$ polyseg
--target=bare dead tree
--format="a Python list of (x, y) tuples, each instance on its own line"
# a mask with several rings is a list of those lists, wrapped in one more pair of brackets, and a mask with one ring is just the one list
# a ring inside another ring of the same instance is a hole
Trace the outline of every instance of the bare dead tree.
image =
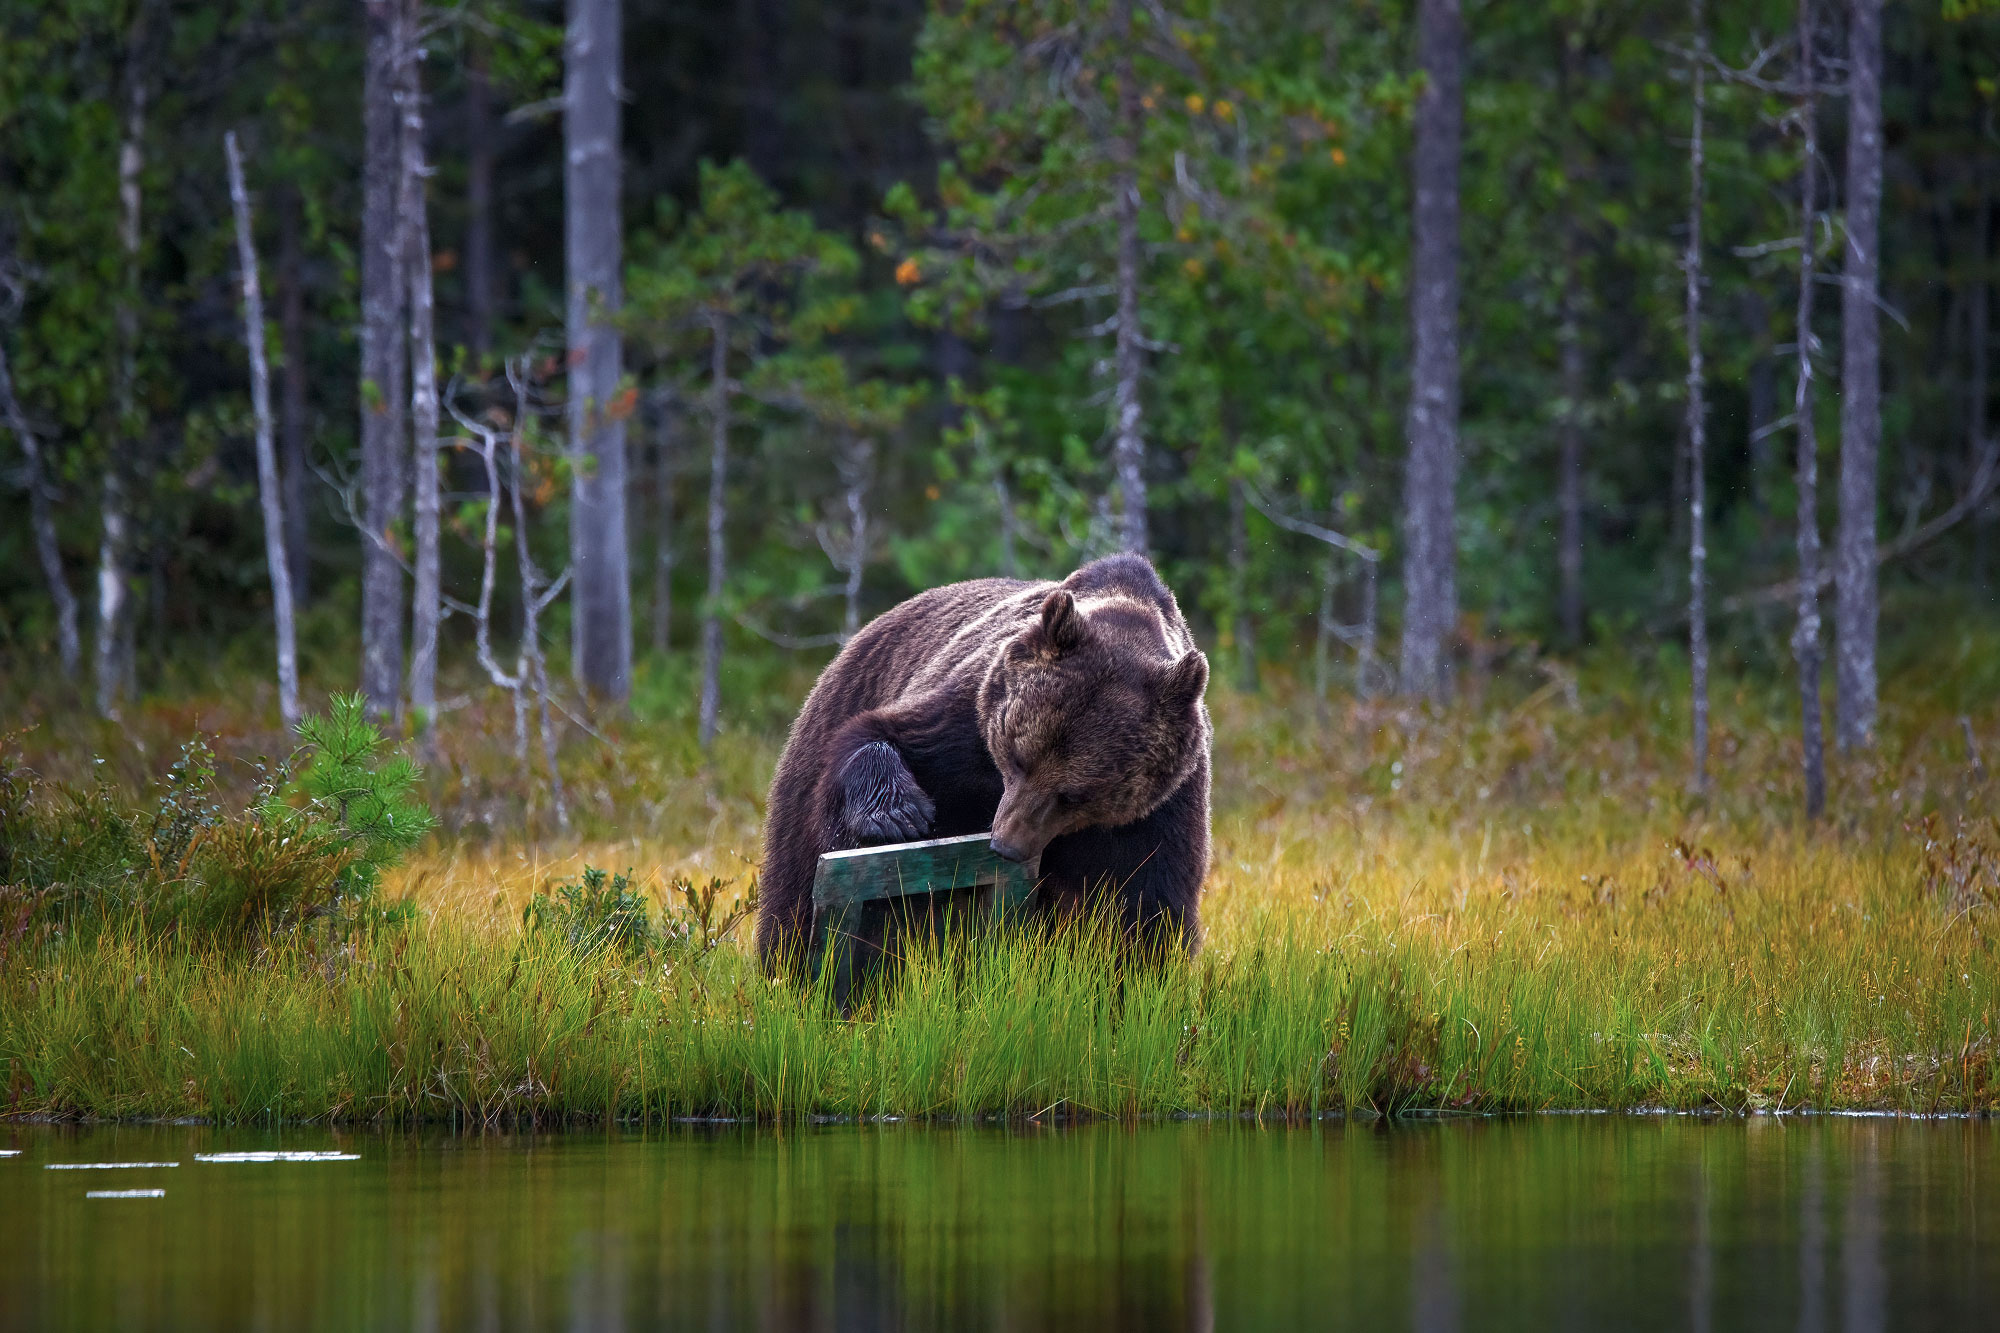
[(1693, 787), (1704, 796), (1709, 792), (1709, 648), (1706, 601), (1705, 489), (1706, 443), (1705, 385), (1702, 336), (1703, 223), (1707, 45), (1703, 0), (1693, 0), (1694, 54), (1691, 62), (1692, 124), (1689, 154), (1690, 187), (1687, 243), (1684, 256), (1687, 356), (1685, 433), (1689, 458), (1689, 640), (1691, 675), (1692, 753)]
[(1140, 265), (1138, 159), (1141, 122), (1140, 93), (1133, 64), (1133, 0), (1113, 0), (1113, 27), (1117, 67), (1116, 127), (1111, 146), (1116, 217), (1116, 318), (1114, 360), (1114, 461), (1120, 492), (1120, 536), (1124, 550), (1145, 553), (1148, 544), (1141, 387), (1143, 363), (1139, 309)]
[(1818, 495), (1817, 443), (1814, 419), (1813, 332), (1818, 156), (1817, 115), (1812, 0), (1799, 0), (1797, 38), (1800, 64), (1798, 116), (1803, 137), (1801, 184), (1801, 224), (1796, 325), (1798, 367), (1794, 408), (1796, 437), (1798, 594), (1792, 645), (1799, 672), (1806, 812), (1808, 820), (1816, 820), (1823, 814), (1825, 801), (1824, 741), (1820, 699), (1821, 654), (1818, 585), (1821, 542), (1817, 517)]
[(1228, 561), (1231, 634), (1237, 657), (1237, 686), (1242, 691), (1253, 692), (1259, 688), (1259, 681), (1254, 629), (1248, 612), (1249, 544), (1244, 480), (1233, 476), (1229, 484), (1229, 542)]
[(722, 607), (727, 573), (725, 542), (727, 466), (731, 387), (728, 374), (729, 316), (718, 311), (710, 316), (711, 353), (710, 388), (711, 448), (707, 519), (707, 584), (702, 613), (702, 680), (699, 707), (698, 744), (705, 753), (711, 746), (719, 723), (719, 680), (723, 649)]
[(427, 197), (421, 71), (422, 49), (412, 23), (402, 57), (408, 66), (398, 81), (397, 96), (401, 111), (399, 203), (407, 309), (411, 399), (414, 567), (409, 685), (411, 707), (417, 715), (425, 758), (436, 759), (438, 638), (442, 609), (438, 443), (440, 414), (435, 345), (435, 310)]
[(671, 647), (672, 581), (678, 555), (674, 531), (676, 520), (677, 423), (674, 406), (663, 400), (657, 405), (654, 470), (655, 538), (650, 614), (652, 647), (655, 654), (665, 655)]
[(1880, 431), (1879, 221), (1882, 180), (1882, 0), (1850, 0), (1848, 79), (1849, 116), (1842, 305), (1841, 438), (1838, 523), (1835, 554), (1836, 742), (1843, 752), (1872, 744), (1877, 704), (1876, 652), (1879, 612), (1876, 552)]
[(1413, 248), (1410, 289), (1413, 337), (1404, 514), (1405, 609), (1401, 647), (1400, 688), (1406, 694), (1441, 698), (1449, 692), (1449, 647), (1457, 616), (1455, 569), (1455, 490), (1458, 464), (1459, 376), (1459, 177), (1463, 111), (1464, 38), (1459, 0), (1418, 0), (1419, 65), (1426, 78), (1415, 109)]
[(410, 63), (401, 55), (409, 43), (411, 0), (363, 0), (367, 39), (362, 102), (364, 128), (360, 265), (360, 411), (362, 570), (362, 691), (377, 718), (395, 715), (402, 700), (403, 646), (403, 572), (390, 535), (403, 516), (407, 462), (404, 447), (407, 364), (404, 337), (407, 266), (398, 214), (401, 174), (399, 88)]
[(59, 659), (66, 677), (73, 678), (80, 665), (81, 650), (77, 602), (62, 565), (60, 548), (52, 514), (52, 490), (40, 443), (17, 398), (12, 381), (4, 345), (0, 343), (0, 412), (20, 443), (26, 462), (26, 482), (30, 504), (30, 522), (38, 559), (56, 611)]
[[(1582, 644), (1584, 628), (1583, 581), (1583, 492), (1584, 404), (1587, 371), (1583, 335), (1584, 281), (1584, 239), (1580, 200), (1568, 200), (1562, 224), (1562, 268), (1558, 326), (1560, 401), (1558, 420), (1558, 600), (1559, 622), (1564, 641), (1573, 648)], [(1567, 98), (1581, 81), (1577, 42), (1567, 30), (1562, 35), (1560, 66), (1561, 89)], [(1565, 132), (1563, 144), (1564, 174), (1573, 189), (1579, 189), (1586, 172), (1574, 127)]]
[(304, 262), (301, 250), (302, 200), (297, 186), (287, 186), (279, 196), (279, 342), (282, 365), (280, 371), (278, 448), (286, 532), (287, 565), (296, 606), (306, 604), (311, 596), (308, 546), (307, 363)]
[(131, 521), (129, 488), (139, 446), (137, 372), (144, 151), (148, 86), (147, 27), (152, 5), (141, 3), (128, 36), (125, 65), (126, 106), (118, 160), (119, 234), (124, 273), (114, 314), (117, 344), (113, 375), (113, 403), (116, 416), (115, 445), (103, 472), (95, 654), (96, 703), (99, 714), (115, 718), (119, 702), (129, 689), (134, 668), (130, 598)]
[[(1326, 685), (1327, 639), (1336, 638), (1355, 649), (1355, 689), (1358, 696), (1370, 697), (1380, 671), (1378, 661), (1378, 597), (1381, 551), (1327, 526), (1283, 512), (1247, 482), (1243, 493), (1248, 504), (1280, 528), (1324, 543), (1328, 550), (1328, 561), (1324, 571), (1316, 648), (1316, 684), (1323, 695)], [(1361, 619), (1353, 624), (1342, 624), (1335, 618), (1333, 604), (1334, 567), (1331, 553), (1342, 550), (1360, 562), (1362, 573)]]
[(301, 720), (294, 611), (280, 478), (274, 440), (269, 373), (264, 337), (264, 314), (249, 199), (236, 135), (230, 130), (224, 138), (244, 307), (244, 330), (249, 362), (259, 488), (269, 578), (273, 596), (280, 710), (288, 731)]
[[(552, 580), (545, 578), (531, 552), (520, 476), (528, 449), (526, 425), (535, 409), (531, 399), (527, 354), (509, 359), (506, 372), (514, 403), (505, 431), (460, 409), (453, 396), (446, 401), (454, 420), (472, 437), (483, 464), (487, 501), (481, 540), (482, 571), (479, 597), (472, 610), (477, 660), (490, 681), (510, 694), (514, 707), (515, 753), (525, 781), (533, 780), (528, 759), (527, 715), (531, 698), (537, 715), (539, 736), (557, 826), (567, 829), (569, 822), (565, 792), (558, 764), (549, 680), (540, 641), (540, 619), (571, 580), (568, 569)], [(521, 635), (513, 671), (502, 668), (492, 644), (492, 606), (498, 579), (499, 516), (503, 498), (509, 512), (521, 601)], [(497, 459), (503, 447), (510, 461), (503, 474)]]
[(816, 530), (821, 546), (836, 570), (843, 574), (843, 627), (838, 641), (845, 643), (859, 628), (859, 605), (869, 541), (868, 493), (873, 477), (874, 445), (864, 431), (843, 428), (837, 466), (844, 487), (842, 496), (848, 527), (842, 539), (836, 542), (825, 524)]

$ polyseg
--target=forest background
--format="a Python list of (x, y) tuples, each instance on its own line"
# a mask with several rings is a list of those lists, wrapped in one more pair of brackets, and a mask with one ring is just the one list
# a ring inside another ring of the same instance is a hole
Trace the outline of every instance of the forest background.
[[(97, 711), (207, 682), (221, 663), (270, 662), (276, 551), (267, 548), (225, 133), (239, 136), (268, 319), (267, 466), (310, 689), (364, 688), (377, 713), (421, 730), (486, 684), (554, 691), (553, 745), (639, 684), (639, 712), (697, 708), (699, 740), (758, 713), (773, 648), (812, 661), (869, 615), (924, 586), (981, 573), (1058, 574), (1121, 544), (1150, 551), (1243, 688), (1275, 666), (1325, 692), (1448, 694), (1453, 663), (1482, 672), (1588, 648), (1685, 640), (1691, 548), (1703, 551), (1723, 669), (1786, 674), (1801, 649), (1796, 579), (1806, 530), (1841, 534), (1812, 583), (1828, 596), (1851, 529), (1879, 547), (1890, 588), (1885, 633), (1988, 613), (1992, 572), (1989, 339), (2000, 18), (1961, 2), (1880, 7), (1879, 288), (1853, 294), (1852, 29), (1874, 5), (1424, 4), (814, 3), (496, 5), (127, 3), (8, 7), (0, 97), (0, 256), (11, 482), (0, 494), (0, 633), (20, 695), (51, 697), (32, 663), (54, 656)], [(1865, 745), (1873, 707), (1873, 610), (1867, 608), (1867, 686), (1843, 740)], [(1879, 364), (1880, 409), (1855, 411), (1850, 366)], [(1702, 70), (1705, 160), (1690, 177), (1695, 68)], [(1834, 480), (1857, 452), (1870, 455), (1859, 506)], [(1689, 372), (1690, 293), (1699, 290), (1703, 366)], [(1856, 310), (1887, 331), (1855, 361)], [(1798, 389), (1801, 342), (1824, 392)]]

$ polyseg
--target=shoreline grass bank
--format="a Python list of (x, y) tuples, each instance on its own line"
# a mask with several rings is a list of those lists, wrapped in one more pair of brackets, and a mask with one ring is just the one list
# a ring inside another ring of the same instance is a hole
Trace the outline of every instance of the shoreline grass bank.
[(2000, 996), (1989, 937), (1962, 913), (1954, 920), (1894, 851), (1797, 838), (1736, 859), (1661, 849), (1655, 883), (1631, 895), (1581, 882), (1562, 890), (1534, 865), (1482, 886), (1423, 875), (1424, 842), (1384, 848), (1343, 887), (1248, 911), (1219, 888), (1213, 946), (1195, 959), (1122, 969), (1090, 938), (1022, 938), (916, 959), (888, 994), (844, 1020), (816, 993), (766, 978), (740, 949), (581, 953), (558, 941), (435, 916), (396, 932), (276, 940), (254, 961), (114, 929), (0, 963), (0, 1057), (7, 1114), (468, 1124), (719, 1116), (784, 1121), (819, 1115), (932, 1117), (1363, 1112), (1669, 1108), (1992, 1112), (2000, 1106)]
[[(591, 952), (522, 926), (531, 896), (591, 865), (634, 872), (632, 889), (664, 920), (674, 879), (750, 881), (773, 738), (753, 735), (704, 768), (681, 720), (627, 716), (566, 752), (575, 829), (537, 828), (488, 713), (469, 708), (440, 733), (440, 756), (421, 788), (445, 830), (380, 876), (381, 921), (339, 931), (317, 917), (265, 935), (208, 944), (113, 912), (89, 930), (35, 916), (34, 904), (78, 886), (0, 883), (0, 1116), (489, 1123), (705, 1116), (790, 1120), (818, 1115), (935, 1117), (1613, 1109), (2000, 1111), (2000, 831), (1983, 754), (2000, 754), (2000, 638), (1981, 632), (1906, 661), (1887, 687), (1879, 745), (1833, 761), (1833, 820), (1808, 830), (1795, 817), (1796, 734), (1782, 725), (1781, 683), (1717, 685), (1717, 795), (1703, 803), (1685, 792), (1680, 682), (1622, 659), (1478, 682), (1451, 710), (1302, 698), (1273, 676), (1257, 697), (1217, 690), (1216, 854), (1203, 906), (1206, 946), (1196, 959), (1124, 971), (1088, 940), (1021, 940), (914, 964), (888, 996), (846, 1020), (817, 995), (765, 979), (738, 939), (690, 950), (684, 918), (639, 949)], [(213, 798), (171, 787), (121, 846), (130, 885), (195, 805), (251, 805), (227, 789), (244, 744), (274, 750), (264, 724), (213, 701), (161, 707), (145, 742), (155, 775), (196, 717), (221, 754)], [(143, 789), (132, 779), (64, 806), (55, 788), (15, 801), (22, 818), (77, 820)], [(268, 897), (270, 885), (221, 859), (209, 879)], [(42, 749), (14, 771), (77, 770), (76, 752)], [(240, 844), (216, 834), (187, 863)], [(37, 744), (80, 735), (82, 723), (60, 723)]]

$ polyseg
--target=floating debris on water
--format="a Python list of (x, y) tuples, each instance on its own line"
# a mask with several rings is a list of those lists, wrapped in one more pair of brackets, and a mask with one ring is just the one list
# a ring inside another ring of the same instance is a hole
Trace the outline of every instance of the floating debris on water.
[(86, 1192), (86, 1198), (93, 1199), (156, 1198), (164, 1197), (165, 1189), (153, 1188), (151, 1189), (104, 1190), (94, 1190)]
[(44, 1169), (55, 1170), (95, 1170), (167, 1168), (178, 1167), (181, 1163), (177, 1161), (118, 1161), (113, 1162), (47, 1163)]
[(335, 1151), (243, 1151), (194, 1155), (197, 1161), (211, 1163), (315, 1162), (322, 1161), (349, 1161), (360, 1160), (360, 1155)]

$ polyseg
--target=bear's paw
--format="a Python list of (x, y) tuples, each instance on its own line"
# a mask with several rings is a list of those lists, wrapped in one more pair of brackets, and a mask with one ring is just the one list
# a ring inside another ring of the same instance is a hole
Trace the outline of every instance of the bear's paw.
[(839, 780), (843, 809), (844, 834), (856, 846), (918, 840), (929, 835), (935, 811), (934, 803), (918, 784), (894, 746), (878, 740), (859, 747), (840, 770)]

